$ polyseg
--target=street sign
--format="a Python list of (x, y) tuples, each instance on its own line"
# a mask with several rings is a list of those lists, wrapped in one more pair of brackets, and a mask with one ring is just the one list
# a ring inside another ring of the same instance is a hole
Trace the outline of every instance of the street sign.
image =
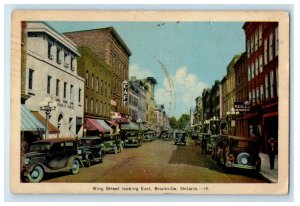
[(250, 111), (250, 103), (249, 101), (245, 101), (243, 102), (234, 102), (234, 107), (235, 111), (239, 112), (246, 111)]

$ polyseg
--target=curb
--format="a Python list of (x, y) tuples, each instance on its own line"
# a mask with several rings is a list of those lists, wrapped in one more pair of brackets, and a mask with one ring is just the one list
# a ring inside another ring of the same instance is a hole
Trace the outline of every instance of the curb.
[(259, 172), (260, 174), (263, 178), (264, 179), (269, 183), (277, 183), (278, 181), (277, 180), (272, 178), (261, 172)]

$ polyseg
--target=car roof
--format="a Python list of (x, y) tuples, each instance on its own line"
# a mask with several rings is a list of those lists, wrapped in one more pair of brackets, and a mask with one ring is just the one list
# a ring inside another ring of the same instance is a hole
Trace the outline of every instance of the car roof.
[(71, 141), (75, 141), (75, 138), (52, 138), (50, 139), (46, 139), (34, 142), (35, 143), (41, 142), (48, 143), (55, 143), (60, 142)]

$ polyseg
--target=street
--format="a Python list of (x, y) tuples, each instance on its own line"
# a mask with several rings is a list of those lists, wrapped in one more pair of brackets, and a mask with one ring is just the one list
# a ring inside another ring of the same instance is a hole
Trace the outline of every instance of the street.
[(223, 172), (222, 166), (216, 164), (211, 158), (209, 154), (205, 155), (201, 155), (201, 148), (195, 145), (193, 140), (188, 139), (188, 145), (175, 145), (173, 141), (168, 141), (156, 140), (152, 142), (144, 143), (141, 147), (135, 148), (125, 148), (122, 153), (114, 154), (107, 154), (104, 159), (103, 163), (96, 164), (86, 168), (80, 168), (78, 175), (71, 175), (68, 173), (63, 173), (47, 174), (42, 182), (64, 182), (87, 183), (263, 183), (265, 182), (259, 174), (251, 171), (233, 170), (228, 173)]

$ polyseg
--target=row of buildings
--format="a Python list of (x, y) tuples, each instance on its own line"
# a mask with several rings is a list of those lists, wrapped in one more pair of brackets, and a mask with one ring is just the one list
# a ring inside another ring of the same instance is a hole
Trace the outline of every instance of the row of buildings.
[[(21, 124), (22, 140), (29, 142), (33, 141), (40, 137), (80, 137), (84, 135), (97, 135), (101, 133), (119, 133), (122, 128), (121, 125), (131, 122), (137, 122), (144, 125), (148, 129), (159, 129), (161, 125), (165, 125), (165, 121), (157, 122), (160, 113), (156, 111), (154, 96), (154, 90), (157, 83), (153, 76), (142, 80), (133, 79), (129, 81), (129, 59), (132, 53), (113, 27), (71, 32), (61, 34), (44, 22), (22, 22), (21, 63)], [(169, 120), (166, 116), (164, 120)]]
[(212, 87), (203, 90), (202, 94), (195, 99), (196, 103), (196, 108), (192, 112), (193, 119), (192, 126), (196, 131), (206, 132), (214, 134), (226, 134), (248, 138), (254, 137), (259, 139), (263, 154), (267, 152), (267, 143), (269, 138), (273, 138), (278, 141), (278, 63), (279, 47), (278, 22), (246, 22), (243, 26), (246, 38), (245, 39), (246, 51), (233, 57), (231, 61), (228, 65), (226, 75), (220, 80), (216, 80)]

